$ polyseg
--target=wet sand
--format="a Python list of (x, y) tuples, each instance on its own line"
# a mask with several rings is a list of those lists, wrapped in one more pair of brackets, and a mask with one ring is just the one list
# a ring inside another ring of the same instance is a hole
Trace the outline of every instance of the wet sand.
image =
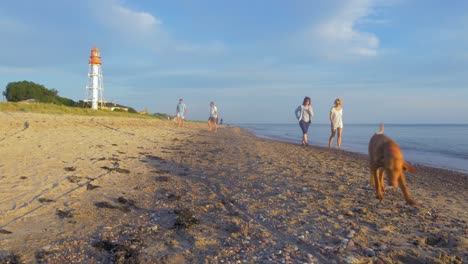
[(399, 189), (386, 186), (383, 202), (376, 200), (374, 192), (369, 186), (369, 175), (366, 155), (296, 145), (257, 138), (236, 127), (222, 127), (216, 134), (207, 132), (205, 123), (188, 123), (184, 129), (177, 129), (172, 121), (103, 117), (94, 117), (0, 112), (0, 263), (136, 263), (466, 263), (468, 259), (468, 187), (468, 175), (451, 171), (419, 166), (416, 174), (407, 174), (408, 187), (413, 198), (421, 204), (417, 207), (407, 206)]

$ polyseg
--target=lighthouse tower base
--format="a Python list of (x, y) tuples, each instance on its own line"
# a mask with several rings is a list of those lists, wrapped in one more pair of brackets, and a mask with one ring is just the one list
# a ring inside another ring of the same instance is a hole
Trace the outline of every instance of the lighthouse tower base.
[(92, 109), (96, 110), (103, 107), (105, 103), (103, 94), (104, 92), (102, 76), (102, 69), (100, 64), (89, 64), (88, 79), (86, 89), (86, 96), (84, 102), (88, 105), (90, 105)]

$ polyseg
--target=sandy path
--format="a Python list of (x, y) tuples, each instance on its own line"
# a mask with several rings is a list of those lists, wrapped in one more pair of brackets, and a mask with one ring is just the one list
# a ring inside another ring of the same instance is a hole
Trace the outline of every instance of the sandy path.
[(399, 189), (387, 187), (384, 202), (378, 202), (368, 184), (367, 160), (365, 156), (351, 153), (330, 153), (324, 149), (258, 139), (237, 128), (221, 128), (217, 134), (207, 132), (204, 124), (192, 123), (182, 130), (177, 130), (171, 122), (123, 118), (64, 116), (21, 113), (0, 113), (0, 231), (0, 260), (17, 259), (27, 263), (102, 262), (129, 263), (234, 263), (238, 262), (259, 263), (462, 263), (468, 259), (467, 210), (467, 175), (418, 166), (418, 174), (408, 174), (409, 193), (422, 205), (416, 208), (405, 205)]

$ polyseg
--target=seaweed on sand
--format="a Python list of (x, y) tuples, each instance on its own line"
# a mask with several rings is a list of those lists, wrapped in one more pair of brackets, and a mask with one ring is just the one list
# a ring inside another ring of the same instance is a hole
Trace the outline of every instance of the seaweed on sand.
[(178, 215), (174, 224), (173, 228), (178, 230), (190, 228), (192, 226), (199, 223), (198, 219), (196, 219), (194, 215), (190, 212), (190, 210), (186, 208), (181, 209), (173, 211)]

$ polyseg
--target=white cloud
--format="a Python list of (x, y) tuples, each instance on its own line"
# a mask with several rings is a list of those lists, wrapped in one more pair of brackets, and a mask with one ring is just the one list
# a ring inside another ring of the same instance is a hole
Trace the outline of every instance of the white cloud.
[(332, 15), (327, 16), (307, 30), (305, 33), (306, 42), (311, 45), (314, 53), (327, 58), (335, 59), (339, 59), (351, 57), (362, 56), (368, 57), (378, 55), (379, 39), (375, 34), (368, 32), (363, 32), (356, 28), (357, 24), (369, 23), (369, 17), (373, 12), (373, 5), (374, 1), (368, 0), (351, 0), (343, 2)]
[[(186, 40), (182, 40), (168, 32), (163, 26), (163, 22), (157, 17), (150, 13), (142, 11), (136, 11), (124, 6), (125, 1), (119, 0), (104, 0), (102, 1), (92, 1), (90, 5), (96, 18), (105, 26), (113, 32), (119, 40), (129, 43), (133, 43), (147, 48), (156, 52), (166, 53), (170, 52), (198, 54), (205, 55), (217, 55), (226, 52), (227, 48), (224, 42), (217, 40), (210, 40), (203, 43), (192, 43)], [(101, 7), (96, 8), (97, 2)], [(102, 10), (106, 10), (104, 13)]]
[[(92, 1), (90, 7), (94, 12), (94, 14), (99, 21), (110, 29), (121, 34), (125, 38), (136, 38), (140, 40), (143, 38), (153, 38), (160, 30), (161, 20), (151, 14), (146, 12), (133, 10), (122, 5), (123, 2), (118, 0), (108, 0), (106, 1)], [(97, 7), (98, 3), (100, 7)]]

